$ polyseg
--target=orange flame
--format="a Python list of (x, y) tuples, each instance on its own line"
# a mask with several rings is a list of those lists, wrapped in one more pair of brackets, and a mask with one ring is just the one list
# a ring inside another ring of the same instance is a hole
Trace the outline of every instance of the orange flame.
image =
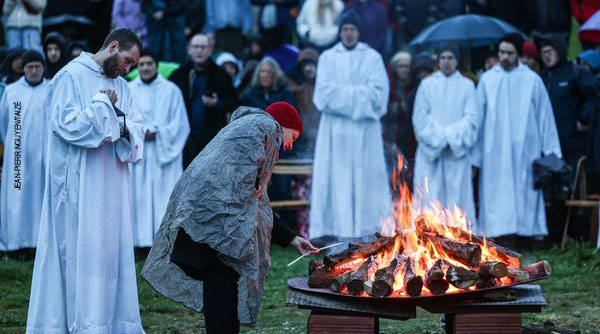
[[(502, 255), (494, 248), (489, 245), (487, 239), (473, 235), (471, 224), (463, 211), (458, 207), (446, 208), (437, 200), (426, 200), (424, 194), (428, 196), (428, 187), (426, 182), (425, 193), (417, 189), (415, 198), (403, 178), (404, 160), (399, 154), (391, 179), (395, 196), (392, 208), (392, 215), (382, 221), (381, 234), (388, 237), (395, 236), (394, 247), (388, 247), (374, 256), (372, 265), (369, 269), (369, 279), (373, 281), (375, 271), (389, 266), (393, 259), (403, 255), (408, 256), (413, 260), (415, 273), (424, 279), (429, 269), (440, 259), (444, 259), (444, 273), (448, 265), (461, 267), (471, 270), (479, 268), (471, 268), (450, 256), (439, 243), (422, 237), (422, 231), (454, 241), (474, 243), (480, 246), (482, 252), (481, 261), (500, 261), (506, 263), (509, 268), (520, 268), (520, 262), (518, 258)], [(404, 290), (404, 274), (401, 270), (397, 270), (395, 277), (392, 296), (400, 297), (407, 296)], [(355, 258), (336, 265), (336, 271), (342, 271), (355, 270), (367, 260), (366, 258)], [(452, 293), (465, 291), (451, 285), (445, 293)], [(511, 284), (510, 278), (504, 277), (497, 284)], [(422, 295), (432, 295), (425, 285), (422, 291)]]

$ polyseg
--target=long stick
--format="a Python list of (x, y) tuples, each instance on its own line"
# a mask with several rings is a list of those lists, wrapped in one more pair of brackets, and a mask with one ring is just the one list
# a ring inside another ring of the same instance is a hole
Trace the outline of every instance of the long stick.
[(315, 251), (306, 253), (297, 258), (288, 264), (287, 267), (289, 267), (304, 257), (310, 254), (312, 254), (319, 251), (337, 246), (344, 244), (342, 243), (344, 242), (340, 242), (338, 243), (337, 243), (320, 248)]

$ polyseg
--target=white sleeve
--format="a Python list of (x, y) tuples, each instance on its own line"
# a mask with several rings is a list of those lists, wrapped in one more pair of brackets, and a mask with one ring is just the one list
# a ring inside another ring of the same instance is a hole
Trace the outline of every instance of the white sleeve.
[(317, 74), (313, 101), (318, 110), (325, 113), (330, 113), (350, 118), (354, 120), (362, 120), (366, 119), (379, 120), (386, 112), (387, 101), (389, 92), (389, 83), (383, 62), (380, 56), (369, 55), (371, 59), (365, 59), (366, 66), (370, 66), (368, 71), (369, 75), (365, 83), (361, 84), (351, 83), (337, 83), (335, 79), (334, 67), (329, 63), (336, 59), (329, 60), (334, 55), (327, 55), (324, 59), (320, 60), (317, 70)]
[(468, 80), (467, 86), (462, 118), (458, 121), (445, 128), (445, 137), (455, 157), (459, 158), (469, 153), (470, 149), (477, 141), (481, 124), (481, 118), (476, 106), (476, 98), (474, 84)]
[(431, 115), (431, 98), (427, 93), (426, 82), (422, 82), (418, 87), (413, 110), (412, 122), (419, 149), (424, 152), (430, 161), (437, 159), (448, 145), (444, 130), (440, 124), (435, 121)]
[(562, 157), (562, 155), (559, 138), (553, 113), (552, 105), (545, 87), (541, 80), (538, 77), (536, 84), (536, 89), (537, 111), (539, 131), (541, 137), (540, 141), (542, 145), (542, 152), (544, 155), (548, 155), (552, 153), (556, 154), (558, 157)]
[(157, 110), (156, 113), (162, 113), (157, 117), (163, 121), (157, 125), (156, 139), (158, 159), (161, 164), (166, 164), (172, 161), (180, 155), (184, 147), (190, 132), (190, 128), (187, 114), (182, 94), (176, 86), (170, 92), (168, 110)]
[(145, 125), (137, 104), (132, 97), (126, 84), (122, 85), (121, 93), (126, 96), (121, 97), (123, 100), (121, 111), (126, 114), (126, 123), (129, 134), (129, 139), (123, 138), (117, 141), (116, 146), (117, 155), (122, 162), (135, 162), (140, 160), (143, 155), (143, 147), (145, 136)]
[(98, 93), (93, 97), (90, 105), (81, 108), (78, 99), (79, 93), (72, 77), (67, 72), (63, 72), (60, 77), (55, 79), (53, 84), (50, 88), (51, 103), (50, 108), (51, 127), (52, 131), (62, 139), (70, 144), (87, 148), (95, 148), (100, 146), (103, 142), (107, 141), (116, 142), (120, 137), (120, 132), (119, 123), (112, 105), (107, 95)]

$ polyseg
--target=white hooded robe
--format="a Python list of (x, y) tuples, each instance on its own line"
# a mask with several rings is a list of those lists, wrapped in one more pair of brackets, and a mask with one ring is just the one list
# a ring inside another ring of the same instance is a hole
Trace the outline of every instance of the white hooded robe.
[[(26, 334), (144, 334), (140, 321), (132, 237), (131, 214), (131, 196), (128, 163), (139, 160), (143, 152), (143, 133), (144, 125), (124, 79), (111, 79), (103, 75), (102, 67), (94, 61), (89, 53), (83, 53), (57, 73), (50, 84), (50, 132), (48, 146), (48, 165), (39, 236), (33, 274)], [(103, 89), (114, 89), (118, 96), (117, 107), (125, 113), (131, 140), (120, 137), (119, 121), (107, 95), (98, 92)]]
[(477, 91), (478, 108), (484, 117), (481, 130), (481, 138), (477, 146), (477, 161), (481, 168), (481, 174), (479, 184), (480, 208), (478, 222), (481, 232), (490, 238), (514, 234), (521, 236), (547, 236), (547, 231), (543, 192), (533, 188), (533, 174), (532, 163), (539, 157), (553, 153), (561, 157), (561, 151), (550, 99), (541, 78), (522, 63), (508, 72), (499, 64), (482, 74), (478, 84)]
[(353, 238), (367, 236), (379, 231), (381, 219), (390, 216), (390, 192), (384, 156), (380, 119), (387, 111), (389, 84), (383, 61), (378, 52), (363, 43), (358, 43), (353, 50), (347, 50), (340, 42), (320, 55), (313, 100), (317, 109), (322, 113), (317, 135), (312, 186), (309, 233), (311, 238), (329, 235), (345, 238)]
[(139, 76), (129, 84), (132, 95), (138, 105), (146, 126), (146, 130), (156, 135), (154, 140), (146, 140), (144, 144), (144, 158), (138, 162), (130, 164), (134, 204), (133, 217), (133, 241), (135, 247), (151, 247), (153, 242), (154, 234), (158, 231), (172, 191), (183, 171), (182, 162), (182, 151), (188, 137), (190, 130), (188, 119), (182, 93), (176, 85), (159, 75), (149, 84), (144, 83)]
[(44, 80), (36, 86), (32, 86), (23, 78), (7, 86), (0, 102), (0, 137), (4, 145), (3, 170), (0, 197), (0, 251), (12, 251), (24, 248), (36, 248), (45, 182), (46, 151), (45, 153), (49, 118), (46, 98), (48, 93), (48, 81)]

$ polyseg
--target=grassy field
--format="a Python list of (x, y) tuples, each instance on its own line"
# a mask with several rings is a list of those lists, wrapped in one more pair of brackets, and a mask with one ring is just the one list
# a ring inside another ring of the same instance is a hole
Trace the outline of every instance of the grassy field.
[[(551, 321), (557, 325), (578, 329), (587, 334), (600, 333), (600, 252), (588, 244), (572, 243), (563, 253), (557, 249), (541, 250), (526, 254), (524, 262), (530, 263), (543, 259), (548, 259), (554, 268), (551, 278), (540, 282), (549, 304), (542, 313), (526, 315), (524, 323), (528, 326), (541, 325), (546, 321)], [(273, 265), (267, 279), (262, 305), (257, 326), (252, 328), (244, 327), (242, 333), (302, 333), (306, 331), (306, 323), (308, 311), (300, 310), (295, 306), (285, 304), (286, 282), (289, 277), (305, 275), (306, 260), (290, 268), (285, 267), (287, 263), (296, 256), (295, 251), (274, 247), (272, 251)], [(0, 333), (13, 334), (24, 333), (33, 261), (22, 262), (9, 259), (5, 257), (0, 259)], [(158, 295), (147, 283), (139, 279), (140, 308), (144, 327), (149, 334), (160, 333), (180, 334), (189, 333), (202, 333), (203, 317)], [(442, 333), (439, 316), (419, 310), (417, 320), (401, 321), (381, 320), (381, 333)], [(138, 262), (138, 272), (143, 262)]]

